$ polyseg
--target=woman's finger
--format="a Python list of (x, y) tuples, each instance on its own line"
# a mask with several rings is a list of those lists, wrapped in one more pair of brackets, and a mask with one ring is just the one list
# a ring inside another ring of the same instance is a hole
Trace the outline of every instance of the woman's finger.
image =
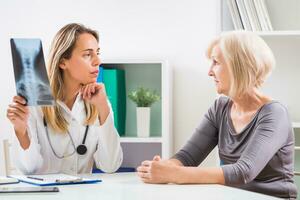
[(149, 172), (149, 167), (145, 166), (139, 166), (137, 169), (138, 172)]
[(100, 83), (96, 83), (98, 84), (95, 84), (95, 92), (103, 92), (105, 95), (105, 88), (104, 84)]
[(87, 84), (85, 87), (84, 85), (83, 92), (83, 98), (86, 99), (87, 99), (87, 95), (88, 87)]
[(105, 85), (102, 83), (97, 83), (97, 87), (99, 87), (99, 89), (105, 89)]
[(160, 161), (161, 159), (162, 158), (158, 155), (155, 155), (153, 159), (155, 161)]
[(16, 109), (24, 113), (25, 114), (29, 113), (29, 110), (27, 106), (22, 105), (18, 103), (11, 103), (13, 104), (9, 104), (9, 108)]
[(142, 162), (141, 165), (146, 166), (150, 166), (152, 162), (153, 161), (146, 160)]
[(89, 98), (91, 99), (95, 92), (95, 84), (91, 84), (90, 86), (89, 93)]
[(26, 103), (26, 102), (25, 98), (24, 98), (20, 96), (14, 96), (13, 98), (13, 102), (20, 103), (20, 104), (25, 105)]
[(92, 86), (91, 84), (91, 91), (90, 89), (91, 94), (95, 94), (95, 90), (96, 86), (94, 83)]
[(7, 116), (9, 119), (15, 121), (15, 120), (19, 120), (23, 121), (19, 114), (15, 113), (8, 113)]
[(152, 183), (150, 179), (142, 178), (140, 179), (145, 183)]
[(87, 99), (90, 99), (90, 85), (86, 85), (86, 87), (85, 94)]
[(141, 172), (137, 172), (137, 174), (141, 179), (142, 177), (142, 173)]
[(29, 113), (30, 112), (26, 109), (19, 106), (13, 106), (9, 105), (8, 107), (8, 111), (10, 112), (14, 112), (15, 111), (21, 114), (22, 115), (27, 116)]
[(90, 84), (92, 85), (89, 85), (89, 99), (91, 99), (93, 95), (93, 90), (94, 84)]
[(144, 179), (149, 179), (150, 177), (150, 173), (148, 173), (138, 172), (138, 176)]
[(15, 119), (15, 114), (10, 112), (7, 112), (7, 115), (6, 115), (9, 120), (14, 121)]
[(16, 118), (20, 118), (22, 120), (26, 120), (26, 115), (20, 111), (16, 109), (10, 108), (9, 107), (8, 112), (9, 116), (14, 116)]

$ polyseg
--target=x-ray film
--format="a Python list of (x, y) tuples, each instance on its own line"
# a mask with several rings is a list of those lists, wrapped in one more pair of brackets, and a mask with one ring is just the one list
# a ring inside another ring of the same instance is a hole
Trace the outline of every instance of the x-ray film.
[(13, 38), (10, 40), (11, 46), (12, 56), (14, 71), (15, 80), (17, 95), (24, 97), (27, 101), (27, 105), (31, 106), (44, 105), (54, 105), (54, 99), (51, 92), (49, 81), (46, 70), (43, 52), (41, 40), (39, 39), (21, 39)]

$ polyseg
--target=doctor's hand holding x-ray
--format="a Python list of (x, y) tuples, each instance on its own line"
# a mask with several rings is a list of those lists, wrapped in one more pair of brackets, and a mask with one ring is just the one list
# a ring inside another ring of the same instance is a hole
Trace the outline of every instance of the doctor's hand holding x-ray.
[(19, 96), (14, 96), (13, 98), (13, 102), (10, 104), (8, 109), (7, 110), (7, 116), (9, 120), (10, 120), (14, 127), (15, 132), (20, 144), (24, 149), (28, 148), (29, 144), (29, 140), (27, 132), (27, 125), (29, 114), (29, 109), (27, 105), (26, 107), (26, 101), (23, 97)]
[(24, 98), (17, 96), (13, 97), (13, 102), (9, 106), (7, 110), (7, 117), (12, 123), (14, 127), (16, 138), (13, 146), (16, 160), (16, 164), (21, 171), (26, 174), (43, 173), (91, 173), (95, 162), (96, 167), (105, 172), (114, 172), (120, 167), (123, 157), (119, 135), (114, 125), (113, 114), (110, 103), (107, 98), (104, 85), (96, 82), (98, 75), (101, 62), (99, 55), (100, 48), (98, 42), (98, 36), (97, 32), (80, 24), (73, 23), (65, 26), (56, 34), (51, 46), (48, 65), (48, 72), (51, 88), (56, 104), (50, 107), (28, 107)]

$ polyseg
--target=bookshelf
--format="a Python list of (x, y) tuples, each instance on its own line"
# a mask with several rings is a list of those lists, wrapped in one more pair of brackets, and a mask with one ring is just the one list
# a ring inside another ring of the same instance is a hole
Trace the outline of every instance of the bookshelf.
[[(300, 109), (299, 104), (300, 78), (299, 80), (300, 72), (300, 61), (299, 57), (300, 47), (300, 24), (298, 19), (300, 19), (300, 0), (266, 0), (265, 3), (268, 10), (270, 20), (274, 31), (254, 31), (265, 40), (272, 50), (275, 56), (276, 62), (276, 67), (262, 89), (265, 93), (278, 100), (287, 106), (293, 123), (293, 127), (295, 134), (295, 181), (299, 189), (300, 187)], [(219, 0), (218, 11), (219, 15), (218, 28), (219, 32), (234, 30), (234, 27), (227, 3), (227, 0)]]
[[(281, 34), (285, 35), (285, 33), (299, 34), (300, 26), (299, 20), (300, 18), (300, 14), (299, 10), (300, 8), (300, 4), (299, 0), (265, 0), (265, 2), (273, 29), (272, 34)], [(219, 25), (222, 31), (233, 30), (234, 27), (229, 9), (227, 4), (227, 0), (219, 0), (218, 10), (220, 21)], [(250, 0), (243, 0), (248, 1)]]
[(293, 122), (292, 124), (293, 128), (300, 128), (300, 122)]
[[(171, 157), (172, 143), (171, 118), (172, 114), (171, 81), (171, 75), (166, 61), (130, 60), (103, 60), (102, 67), (109, 68), (121, 69), (125, 71), (126, 108), (125, 133), (121, 138), (121, 144), (124, 156), (122, 167), (132, 167), (136, 168), (142, 161), (152, 159), (155, 154), (161, 155), (165, 159)], [(161, 98), (158, 102), (154, 103), (151, 107), (150, 132), (150, 137), (137, 137), (136, 120), (136, 106), (127, 96), (130, 91), (134, 90), (141, 86), (157, 91)]]

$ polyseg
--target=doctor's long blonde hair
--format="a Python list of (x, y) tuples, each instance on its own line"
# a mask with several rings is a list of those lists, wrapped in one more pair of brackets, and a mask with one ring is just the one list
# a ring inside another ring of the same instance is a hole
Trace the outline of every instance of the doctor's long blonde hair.
[[(99, 37), (97, 32), (84, 26), (80, 24), (75, 23), (71, 23), (66, 25), (60, 29), (54, 38), (51, 45), (48, 63), (48, 72), (50, 83), (51, 90), (55, 100), (63, 100), (65, 97), (63, 87), (64, 89), (63, 70), (59, 66), (60, 62), (64, 59), (70, 59), (77, 40), (79, 36), (84, 33), (88, 33), (94, 36), (99, 43)], [(43, 107), (42, 110), (46, 121), (51, 127), (55, 132), (63, 133), (67, 133), (68, 127), (68, 121), (64, 117), (62, 108), (57, 104), (53, 107), (47, 106)], [(85, 102), (85, 105), (87, 109), (87, 114), (85, 124), (92, 124), (97, 118), (98, 114), (95, 106)]]

